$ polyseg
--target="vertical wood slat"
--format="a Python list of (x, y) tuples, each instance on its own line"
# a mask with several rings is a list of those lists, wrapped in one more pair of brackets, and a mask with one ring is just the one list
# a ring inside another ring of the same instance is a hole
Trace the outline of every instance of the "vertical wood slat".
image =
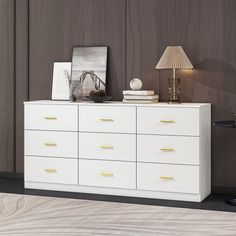
[(14, 0), (0, 0), (0, 32), (1, 30), (0, 39), (0, 171), (7, 172), (14, 171), (14, 6)]
[(15, 16), (16, 20), (15, 35), (16, 40), (15, 41), (15, 49), (16, 47), (15, 58), (16, 64), (15, 69), (16, 73), (15, 74), (15, 109), (15, 167), (16, 172), (24, 172), (24, 112), (23, 101), (28, 101), (28, 40), (28, 0), (15, 0), (16, 7)]
[(163, 51), (163, 45), (160, 45), (159, 42), (160, 35), (163, 29), (158, 29), (158, 17), (160, 17), (162, 9), (158, 9), (158, 5), (156, 0), (149, 0), (145, 1), (139, 0), (127, 0), (126, 19), (126, 79), (127, 81), (126, 85), (127, 89), (130, 89), (129, 84), (130, 80), (137, 77), (141, 79), (143, 83), (143, 89), (153, 89), (159, 94), (159, 90), (158, 73), (155, 67), (158, 61), (158, 55)]

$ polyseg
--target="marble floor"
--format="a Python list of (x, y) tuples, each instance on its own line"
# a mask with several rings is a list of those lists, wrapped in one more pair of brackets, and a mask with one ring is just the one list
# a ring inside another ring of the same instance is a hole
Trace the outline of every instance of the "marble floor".
[(236, 213), (219, 211), (214, 211), (158, 206), (111, 202), (88, 200), (26, 195), (18, 194), (0, 193), (0, 236), (16, 236), (67, 235), (81, 236), (88, 235), (107, 235), (111, 236), (115, 235), (130, 236), (152, 236), (173, 235), (189, 236), (236, 235)]
[(136, 198), (113, 196), (90, 194), (24, 189), (23, 179), (0, 178), (0, 236), (27, 236), (74, 235), (78, 236), (89, 235), (109, 235), (136, 236), (163, 235), (198, 236), (225, 235), (236, 236), (236, 208), (225, 203), (225, 200), (229, 195), (212, 194), (201, 203), (155, 199)]

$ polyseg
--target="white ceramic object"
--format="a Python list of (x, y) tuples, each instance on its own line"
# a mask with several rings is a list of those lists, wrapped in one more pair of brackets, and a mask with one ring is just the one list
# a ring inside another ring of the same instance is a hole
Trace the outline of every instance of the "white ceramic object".
[(133, 90), (140, 90), (141, 89), (143, 84), (142, 83), (142, 82), (139, 78), (135, 78), (131, 80), (130, 83), (130, 88)]

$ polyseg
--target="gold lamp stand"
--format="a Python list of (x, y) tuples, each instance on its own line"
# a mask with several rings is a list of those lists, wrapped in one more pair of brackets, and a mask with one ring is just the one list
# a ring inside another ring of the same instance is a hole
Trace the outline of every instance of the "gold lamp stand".
[(173, 69), (173, 77), (169, 79), (168, 93), (169, 99), (168, 103), (181, 103), (180, 94), (181, 90), (180, 85), (180, 79), (175, 77), (175, 70), (178, 69), (193, 69), (193, 66), (184, 51), (182, 47), (183, 46), (167, 46), (157, 65), (156, 64), (156, 69)]
[(168, 89), (168, 93), (169, 99), (168, 103), (181, 103), (180, 94), (181, 90), (180, 85), (180, 78), (176, 78), (175, 73), (175, 68), (173, 68), (173, 77), (171, 78), (169, 78), (169, 85), (167, 91)]

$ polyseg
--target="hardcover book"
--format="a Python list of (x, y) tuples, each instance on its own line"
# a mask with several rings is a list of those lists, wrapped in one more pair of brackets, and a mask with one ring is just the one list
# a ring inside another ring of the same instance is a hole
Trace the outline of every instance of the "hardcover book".
[(124, 99), (129, 100), (150, 100), (157, 99), (160, 97), (157, 95), (124, 95)]
[(133, 90), (124, 90), (123, 93), (123, 95), (154, 95), (154, 90), (135, 90), (137, 91)]
[(129, 100), (123, 99), (123, 103), (129, 103), (138, 104), (136, 103), (143, 104), (147, 104), (158, 103), (158, 99), (148, 100)]

